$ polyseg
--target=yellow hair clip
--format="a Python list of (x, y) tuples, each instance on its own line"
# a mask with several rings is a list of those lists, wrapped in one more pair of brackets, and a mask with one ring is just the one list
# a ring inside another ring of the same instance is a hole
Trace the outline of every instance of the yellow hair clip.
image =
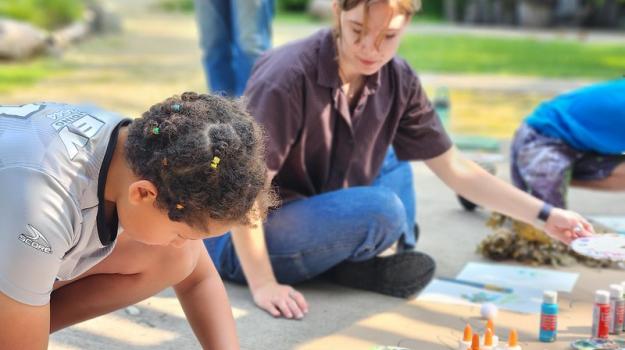
[(217, 169), (218, 166), (220, 162), (220, 158), (216, 156), (214, 156), (212, 160), (210, 165), (213, 169)]

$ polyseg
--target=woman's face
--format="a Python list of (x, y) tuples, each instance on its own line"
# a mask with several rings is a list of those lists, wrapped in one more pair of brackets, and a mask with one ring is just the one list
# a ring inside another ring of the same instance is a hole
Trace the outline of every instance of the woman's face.
[(375, 2), (369, 6), (369, 12), (367, 18), (367, 28), (364, 27), (365, 7), (363, 3), (348, 11), (339, 11), (335, 2), (335, 12), (338, 17), (340, 29), (339, 48), (341, 67), (344, 73), (351, 74), (372, 75), (395, 56), (402, 36), (409, 21), (409, 17), (404, 14), (395, 13), (392, 7), (384, 2)]

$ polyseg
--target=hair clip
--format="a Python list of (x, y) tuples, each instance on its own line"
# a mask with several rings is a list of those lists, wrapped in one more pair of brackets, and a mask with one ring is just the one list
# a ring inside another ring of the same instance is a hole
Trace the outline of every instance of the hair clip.
[(160, 133), (160, 129), (157, 125), (157, 127), (153, 127), (151, 130), (151, 133), (154, 135), (159, 135)]
[(182, 204), (178, 203), (177, 205), (176, 203), (176, 208), (177, 210), (181, 210), (185, 208), (184, 207)]
[(214, 156), (212, 160), (210, 165), (213, 169), (217, 169), (218, 166), (220, 162), (220, 158), (216, 156)]
[(171, 107), (172, 111), (177, 112), (179, 112), (181, 109), (181, 105), (179, 104), (175, 104), (171, 105)]
[(168, 165), (168, 160), (167, 158), (163, 158), (162, 161), (162, 165), (165, 167), (169, 166)]

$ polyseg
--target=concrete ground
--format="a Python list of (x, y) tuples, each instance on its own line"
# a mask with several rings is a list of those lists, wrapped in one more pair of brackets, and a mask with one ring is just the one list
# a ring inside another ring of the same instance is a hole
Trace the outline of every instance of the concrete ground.
[[(91, 102), (131, 116), (136, 116), (153, 103), (185, 90), (205, 91), (204, 78), (199, 62), (194, 19), (188, 15), (168, 15), (151, 11), (154, 0), (125, 1), (110, 0), (125, 16), (124, 23), (125, 31), (120, 35), (92, 39), (65, 53), (64, 61), (72, 66), (71, 72), (51, 78), (26, 89), (3, 94), (0, 103), (18, 103), (45, 100), (73, 102)], [(422, 303), (414, 300), (404, 300), (343, 288), (320, 281), (314, 281), (296, 287), (304, 293), (310, 303), (310, 312), (303, 321), (274, 319), (255, 307), (245, 286), (226, 284), (236, 320), (242, 348), (253, 350), (272, 349), (370, 349), (374, 344), (400, 345), (414, 349), (455, 349), (455, 341), (467, 320), (478, 327), (477, 312), (474, 308)], [(50, 350), (91, 349), (195, 349), (199, 348), (171, 290), (167, 290), (139, 304), (130, 312), (123, 310), (83, 323), (56, 333), (51, 337)], [(488, 213), (482, 210), (472, 213), (462, 211), (453, 194), (421, 164), (417, 163), (415, 167), (415, 181), (418, 193), (418, 216), (422, 231), (419, 248), (435, 257), (438, 264), (437, 276), (454, 276), (467, 262), (482, 260), (474, 252), (476, 245), (490, 230), (483, 225)], [(591, 292), (596, 288), (625, 279), (623, 272), (615, 270), (594, 270), (578, 266), (565, 270), (581, 272), (581, 277), (573, 294), (563, 297), (561, 323), (562, 343), (543, 346), (532, 342), (536, 336), (537, 317), (503, 313), (499, 319), (500, 330), (510, 326), (518, 327), (525, 349), (563, 349), (570, 340), (589, 333)], [(524, 83), (530, 91), (539, 86), (543, 87), (542, 96), (549, 96), (585, 83), (580, 81), (537, 80), (533, 78), (467, 77), (431, 75), (423, 75), (423, 82), (428, 90), (443, 85), (465, 89), (480, 87), (490, 88), (488, 95), (501, 88), (515, 94)], [(571, 207), (585, 214), (625, 214), (622, 195), (573, 190), (571, 194)], [(305, 35), (316, 28), (289, 28), (275, 28), (277, 44)], [(535, 104), (535, 100), (526, 100), (512, 113), (521, 116)], [(507, 167), (503, 162), (499, 167), (498, 175), (507, 179)], [(493, 108), (490, 100), (482, 100), (483, 108)], [(511, 95), (504, 95), (501, 101), (512, 101)], [(487, 122), (480, 131), (493, 125)]]
[[(425, 303), (411, 299), (405, 300), (344, 288), (321, 281), (295, 286), (306, 295), (310, 306), (310, 313), (301, 321), (275, 319), (254, 306), (247, 288), (226, 283), (236, 321), (242, 348), (251, 350), (324, 349), (370, 349), (375, 344), (400, 345), (416, 350), (455, 349), (455, 342), (467, 321), (477, 328), (482, 325), (477, 308)], [(171, 290), (167, 290), (139, 304), (140, 315), (132, 315), (126, 311), (121, 311), (86, 322), (52, 335), (50, 350), (91, 349), (113, 350), (130, 349), (200, 349)], [(483, 261), (474, 251), (476, 245), (490, 230), (483, 225), (488, 213), (482, 209), (472, 214), (462, 210), (456, 200), (455, 195), (422, 164), (414, 163), (415, 179), (418, 195), (418, 215), (422, 230), (419, 248), (435, 257), (438, 264), (437, 276), (455, 276), (468, 261)], [(506, 334), (508, 326), (518, 328), (524, 349), (565, 349), (567, 342), (590, 334), (592, 292), (598, 288), (606, 288), (608, 284), (625, 280), (625, 273), (620, 270), (602, 270), (575, 266), (562, 271), (580, 272), (581, 276), (572, 295), (561, 295), (560, 335), (563, 342), (555, 344), (540, 344), (534, 341), (537, 335), (538, 317), (500, 311), (497, 324), (500, 336)], [(571, 192), (571, 207), (584, 214), (605, 214), (624, 215), (623, 195), (575, 190)], [(501, 177), (508, 178), (504, 163), (498, 169)]]

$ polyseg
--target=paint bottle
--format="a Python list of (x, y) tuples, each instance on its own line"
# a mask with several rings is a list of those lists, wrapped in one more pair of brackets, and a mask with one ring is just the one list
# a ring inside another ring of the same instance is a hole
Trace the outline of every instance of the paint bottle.
[(471, 345), (470, 350), (480, 350), (480, 339), (479, 334), (473, 334), (472, 342)]
[(623, 326), (625, 315), (625, 300), (623, 297), (623, 289), (621, 285), (617, 284), (611, 284), (610, 287), (610, 325), (609, 332), (610, 334), (619, 335), (623, 332)]
[(603, 290), (597, 290), (595, 294), (595, 301), (593, 309), (593, 325), (592, 327), (591, 338), (598, 339), (607, 339), (609, 336), (610, 310), (610, 292)]
[(541, 312), (539, 336), (539, 340), (542, 342), (554, 342), (557, 338), (557, 319), (558, 313), (557, 292), (553, 291), (545, 291), (543, 295), (543, 302), (541, 306)]
[[(499, 343), (499, 339), (498, 336), (495, 335), (495, 329), (494, 322), (492, 319), (488, 319), (490, 320), (487, 320), (486, 329), (491, 331), (492, 339), (492, 345), (493, 347), (497, 347)], [(483, 346), (485, 343), (485, 336), (482, 343)]]
[(518, 344), (518, 335), (516, 330), (512, 329), (511, 329), (509, 333), (508, 341), (506, 346), (501, 349), (504, 350), (522, 350), (521, 346), (519, 345)]
[(482, 349), (483, 350), (493, 350), (493, 333), (491, 329), (487, 328), (485, 331), (484, 338), (484, 343)]
[(467, 324), (464, 329), (463, 338), (459, 343), (458, 349), (461, 350), (468, 350), (471, 348), (472, 334), (472, 330), (471, 325)]

